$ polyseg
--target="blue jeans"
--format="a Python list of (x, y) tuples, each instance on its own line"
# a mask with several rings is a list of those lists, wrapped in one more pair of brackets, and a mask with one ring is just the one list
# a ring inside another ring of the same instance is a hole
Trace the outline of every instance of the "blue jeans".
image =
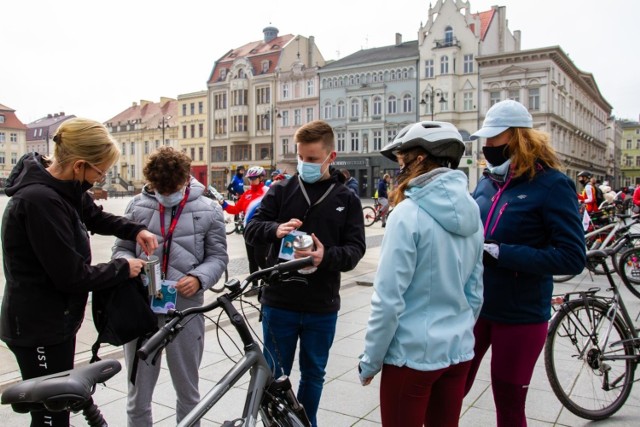
[(262, 306), (264, 353), (271, 369), (275, 371), (276, 378), (284, 373), (288, 377), (291, 372), (298, 338), (300, 342), (300, 349), (299, 362), (301, 375), (297, 397), (302, 404), (313, 426), (317, 426), (316, 416), (322, 391), (326, 367), (328, 360), (330, 348), (334, 339), (338, 312), (321, 314), (291, 311), (267, 306)]

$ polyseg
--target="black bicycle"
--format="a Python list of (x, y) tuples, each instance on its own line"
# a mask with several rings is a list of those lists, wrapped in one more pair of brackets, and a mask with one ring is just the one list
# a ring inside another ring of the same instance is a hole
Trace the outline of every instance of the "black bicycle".
[(563, 406), (576, 415), (591, 420), (601, 420), (611, 416), (623, 406), (629, 396), (633, 385), (635, 369), (640, 362), (640, 337), (620, 294), (607, 261), (614, 253), (615, 249), (593, 250), (587, 253), (589, 271), (603, 270), (608, 279), (612, 296), (597, 295), (599, 288), (592, 288), (585, 291), (572, 292), (552, 298), (552, 306), (555, 312), (550, 322), (544, 353), (545, 368), (551, 387)]
[[(227, 314), (230, 322), (236, 330), (244, 346), (244, 354), (180, 423), (179, 427), (192, 426), (197, 422), (249, 371), (250, 377), (242, 413), (238, 418), (224, 422), (222, 427), (255, 426), (259, 416), (266, 427), (309, 427), (310, 423), (303, 407), (298, 401), (287, 376), (275, 378), (259, 345), (254, 339), (246, 320), (237, 310), (233, 302), (240, 297), (253, 280), (263, 279), (265, 285), (306, 280), (287, 273), (312, 265), (312, 257), (307, 257), (286, 262), (252, 273), (240, 283), (237, 279), (232, 279), (226, 283), (227, 292), (221, 295), (213, 302), (205, 306), (189, 308), (182, 311), (170, 311), (167, 316), (172, 319), (141, 346), (136, 355), (143, 360), (163, 349), (183, 329), (182, 325), (189, 321), (190, 317), (220, 308)], [(97, 383), (103, 383), (120, 371), (120, 363), (115, 360), (103, 360), (94, 364), (47, 376), (27, 380), (11, 386), (2, 393), (1, 404), (11, 404), (14, 411), (25, 413), (45, 407), (51, 411), (82, 411), (90, 427), (108, 426), (92, 397)]]

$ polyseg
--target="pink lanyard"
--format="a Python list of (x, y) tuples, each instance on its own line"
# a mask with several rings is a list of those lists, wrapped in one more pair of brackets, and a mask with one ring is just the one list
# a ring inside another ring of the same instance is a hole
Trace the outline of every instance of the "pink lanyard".
[(162, 275), (163, 280), (165, 278), (168, 270), (168, 263), (171, 243), (174, 231), (177, 225), (178, 220), (187, 201), (190, 191), (190, 187), (186, 187), (185, 194), (178, 207), (173, 217), (167, 234), (165, 236), (165, 223), (164, 218), (165, 210), (165, 206), (161, 204), (159, 205), (160, 219), (161, 233), (164, 240), (163, 245)]

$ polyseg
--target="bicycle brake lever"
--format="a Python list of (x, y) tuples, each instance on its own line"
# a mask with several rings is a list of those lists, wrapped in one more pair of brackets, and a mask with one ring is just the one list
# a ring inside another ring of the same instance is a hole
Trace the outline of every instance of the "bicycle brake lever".
[(284, 284), (293, 284), (295, 283), (305, 285), (309, 283), (306, 278), (295, 275), (291, 272), (276, 272), (274, 271), (266, 278), (262, 280), (269, 285)]

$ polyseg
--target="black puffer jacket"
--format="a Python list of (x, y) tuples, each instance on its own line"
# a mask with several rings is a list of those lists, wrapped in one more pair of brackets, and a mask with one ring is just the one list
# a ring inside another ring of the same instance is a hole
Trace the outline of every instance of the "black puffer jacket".
[(104, 212), (96, 205), (78, 181), (65, 181), (54, 178), (45, 169), (42, 157), (34, 152), (22, 157), (8, 178), (6, 194), (11, 197), (3, 216), (1, 233), (6, 283), (0, 316), (0, 338), (8, 344), (18, 346), (37, 346), (58, 344), (71, 338), (76, 334), (82, 322), (89, 291), (109, 287), (127, 279), (129, 274), (128, 262), (124, 259), (117, 259), (108, 263), (92, 266), (88, 231), (104, 235), (115, 235), (121, 238), (132, 240), (144, 226)]
[(329, 195), (320, 203), (310, 208), (301, 190), (298, 175), (286, 180), (273, 184), (263, 199), (259, 208), (245, 229), (245, 238), (249, 244), (270, 244), (269, 264), (273, 265), (277, 261), (281, 242), (276, 236), (277, 226), (294, 218), (302, 220), (303, 224), (299, 229), (309, 234), (314, 233), (324, 246), (324, 257), (315, 273), (303, 276), (308, 280), (308, 285), (292, 284), (281, 284), (264, 288), (260, 302), (266, 305), (301, 312), (326, 313), (338, 311), (340, 307), (340, 272), (352, 271), (364, 255), (366, 248), (362, 210), (360, 199), (343, 184), (344, 178), (341, 173), (332, 169), (331, 178), (312, 184), (305, 184), (312, 205), (327, 191), (331, 184), (336, 184)]

